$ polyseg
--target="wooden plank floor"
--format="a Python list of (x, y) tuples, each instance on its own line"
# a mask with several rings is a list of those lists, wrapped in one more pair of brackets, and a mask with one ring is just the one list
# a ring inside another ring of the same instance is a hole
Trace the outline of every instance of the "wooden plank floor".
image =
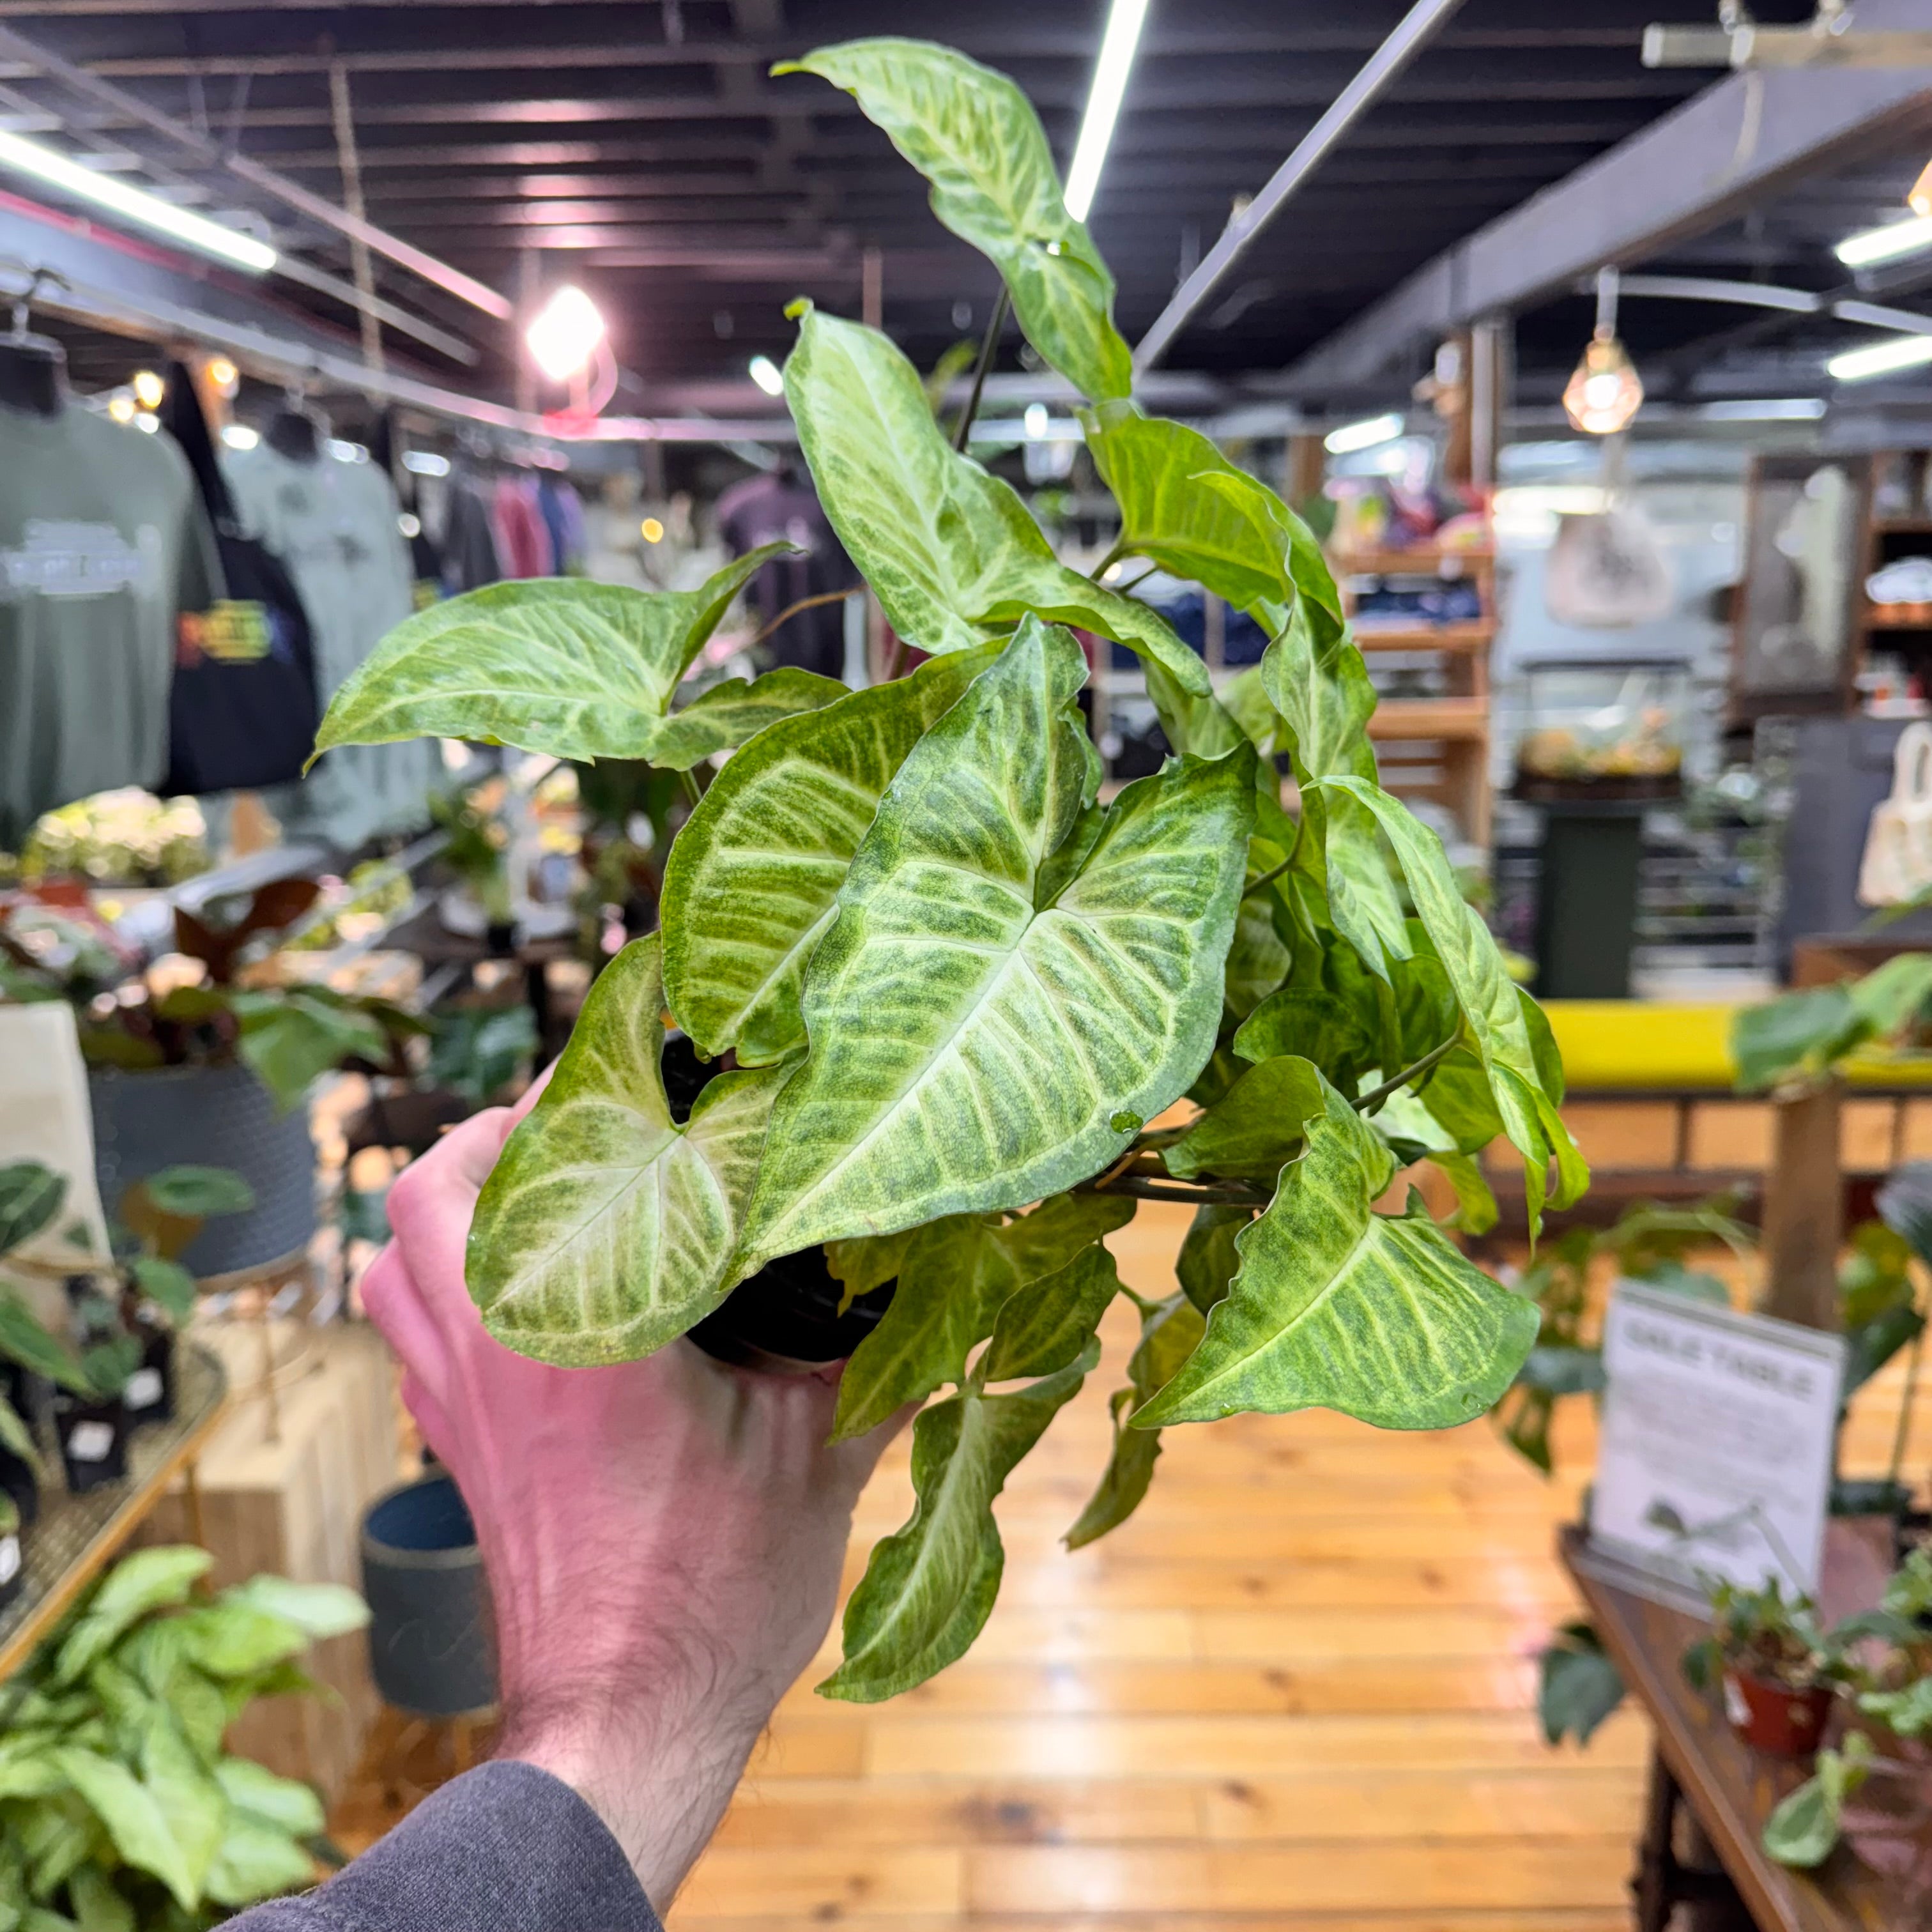
[[(1584, 1751), (1546, 1750), (1534, 1723), (1534, 1652), (1574, 1601), (1552, 1553), (1556, 1526), (1571, 1518), (1592, 1456), (1588, 1404), (1568, 1403), (1558, 1429), (1562, 1475), (1546, 1484), (1500, 1445), (1486, 1422), (1438, 1435), (1380, 1432), (1323, 1412), (1169, 1430), (1150, 1496), (1127, 1526), (1077, 1555), (1059, 1546), (1107, 1456), (1106, 1396), (1119, 1382), (1133, 1326), (1117, 1312), (1106, 1327), (1107, 1360), (1016, 1475), (998, 1508), (1008, 1558), (999, 1606), (969, 1658), (921, 1690), (880, 1707), (830, 1704), (810, 1691), (836, 1658), (835, 1642), (785, 1700), (722, 1832), (671, 1912), (669, 1932), (1582, 1932), (1628, 1926), (1627, 1890), (1648, 1743), (1643, 1720), (1627, 1709)], [(1128, 1282), (1145, 1293), (1167, 1293), (1186, 1210), (1150, 1205), (1112, 1243)], [(862, 1498), (848, 1582), (872, 1541), (903, 1521), (911, 1499), (902, 1442)], [(1876, 1471), (1888, 1450), (1901, 1382), (1896, 1367), (1862, 1398), (1848, 1437), (1850, 1468)]]

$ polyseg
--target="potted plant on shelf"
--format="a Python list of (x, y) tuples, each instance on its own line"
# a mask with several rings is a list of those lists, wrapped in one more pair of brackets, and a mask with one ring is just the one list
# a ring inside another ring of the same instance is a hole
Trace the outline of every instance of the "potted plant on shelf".
[(1697, 1689), (1720, 1687), (1727, 1719), (1744, 1741), (1769, 1755), (1808, 1756), (1817, 1749), (1836, 1690), (1851, 1675), (1842, 1640), (1819, 1627), (1811, 1600), (1802, 1595), (1788, 1600), (1774, 1576), (1757, 1588), (1713, 1578), (1704, 1580), (1712, 1612), (1713, 1634), (1691, 1647), (1683, 1660), (1686, 1676)]
[[(819, 1326), (824, 1359), (848, 1352), (836, 1429), (847, 1436), (952, 1385), (914, 1425), (915, 1513), (877, 1549), (846, 1614), (844, 1661), (822, 1690), (868, 1701), (914, 1686), (964, 1653), (989, 1614), (1003, 1562), (992, 1499), (1100, 1358), (1096, 1327), (1120, 1287), (1103, 1240), (1149, 1199), (1196, 1209), (1173, 1294), (1138, 1306), (1144, 1337), (1114, 1403), (1112, 1455), (1075, 1533), (1084, 1542), (1124, 1521), (1146, 1491), (1165, 1425), (1326, 1406), (1387, 1427), (1442, 1428), (1480, 1415), (1510, 1383), (1536, 1336), (1538, 1310), (1466, 1259), (1413, 1190), (1378, 1209), (1399, 1173), (1430, 1161), (1475, 1192), (1469, 1156), (1500, 1136), (1522, 1153), (1529, 1226), (1582, 1191), (1588, 1174), (1561, 1120), (1562, 1068), (1541, 1011), (1518, 990), (1436, 837), (1379, 784), (1367, 728), (1376, 697), (1318, 546), (1294, 513), (1196, 431), (1137, 408), (1105, 263), (1066, 207), (1038, 119), (1010, 81), (942, 46), (892, 39), (826, 49), (790, 66), (844, 87), (931, 182), (939, 219), (993, 258), (1034, 349), (1084, 394), (1086, 445), (1122, 514), (1117, 550), (1204, 586), (1256, 617), (1274, 641), (1235, 709), (1218, 698), (1204, 664), (1148, 606), (1063, 564), (1016, 494), (966, 453), (976, 395), (949, 444), (914, 369), (882, 333), (800, 304), (785, 392), (824, 510), (920, 668), (869, 689), (778, 670), (677, 703), (682, 681), (759, 552), (694, 592), (655, 594), (571, 580), (504, 584), (436, 605), (399, 626), (336, 694), (318, 746), (451, 734), (580, 760), (640, 759), (682, 772), (728, 750), (664, 860), (658, 931), (626, 946), (598, 978), (555, 1076), (485, 1186), (470, 1240), (469, 1285), (494, 1334), (548, 1361), (586, 1365), (645, 1355), (700, 1324), (721, 1352), (764, 1346), (752, 1310), (818, 1303), (825, 1273), (884, 1313), (858, 1343), (836, 1320)], [(1070, 625), (1138, 653), (1174, 756), (1160, 771), (1107, 796), (1077, 702), (1087, 668)], [(709, 1076), (681, 1118), (664, 1084), (667, 1012)]]
[(16, 913), (0, 928), (0, 995), (13, 999), (67, 999), (76, 1009), (81, 1049), (88, 1064), (98, 1174), (103, 1201), (114, 1202), (146, 1173), (188, 1160), (239, 1172), (255, 1195), (255, 1207), (204, 1231), (182, 1257), (197, 1276), (208, 1276), (259, 1268), (302, 1250), (314, 1232), (314, 1151), (302, 1102), (318, 1076), (338, 1067), (406, 1071), (401, 1047), (424, 1024), (388, 1000), (348, 998), (320, 984), (274, 982), (273, 942), (314, 900), (313, 881), (288, 878), (175, 916), (178, 961), (138, 970), (100, 928), (48, 912)]
[(314, 1884), (325, 1844), (323, 1807), (313, 1790), (223, 1748), (228, 1725), (257, 1698), (316, 1692), (298, 1661), (314, 1641), (361, 1628), (368, 1615), (352, 1591), (264, 1576), (196, 1600), (212, 1558), (197, 1548), (148, 1548), (124, 1558), (92, 1588), (0, 1694), (0, 1896), (25, 1928), (165, 1928), (200, 1932), (249, 1904)]

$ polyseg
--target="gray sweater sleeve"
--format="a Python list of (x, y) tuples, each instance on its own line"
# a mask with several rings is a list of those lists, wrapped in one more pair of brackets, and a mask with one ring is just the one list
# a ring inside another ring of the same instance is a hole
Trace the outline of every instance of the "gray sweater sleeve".
[(260, 1906), (229, 1922), (230, 1932), (663, 1932), (620, 1846), (596, 1814), (568, 1785), (530, 1764), (502, 1760), (473, 1769), (436, 1792), (390, 1833), (315, 1892)]

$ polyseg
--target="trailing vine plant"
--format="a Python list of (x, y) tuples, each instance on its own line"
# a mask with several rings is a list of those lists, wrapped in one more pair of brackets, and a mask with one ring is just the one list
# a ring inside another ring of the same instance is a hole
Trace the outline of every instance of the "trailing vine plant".
[[(1466, 1261), (1412, 1189), (1400, 1212), (1376, 1210), (1397, 1172), (1426, 1159), (1449, 1172), (1470, 1221), (1496, 1213), (1472, 1156), (1500, 1135), (1520, 1150), (1529, 1224), (1582, 1192), (1588, 1173), (1561, 1123), (1562, 1069), (1540, 1011), (1516, 988), (1436, 837), (1379, 784), (1366, 728), (1376, 698), (1320, 549), (1302, 521), (1196, 430), (1137, 408), (1108, 270), (1064, 198), (1037, 118), (1010, 81), (943, 46), (886, 38), (832, 46), (785, 66), (844, 87), (929, 181), (940, 220), (992, 257), (1033, 346), (1085, 396), (1086, 442), (1121, 512), (1118, 555), (1142, 558), (1252, 613), (1273, 640), (1257, 672), (1217, 698), (1204, 665), (1151, 608), (1063, 565), (1013, 489), (948, 439), (913, 366), (884, 334), (797, 302), (785, 394), (825, 512), (898, 635), (931, 656), (913, 674), (858, 692), (791, 669), (722, 685), (676, 709), (682, 676), (763, 550), (686, 594), (559, 581), (502, 584), (433, 608), (400, 626), (335, 698), (318, 746), (443, 734), (584, 760), (634, 758), (694, 774), (725, 752), (667, 860), (658, 932), (628, 946), (597, 980), (548, 1091), (510, 1138), (474, 1219), (468, 1282), (490, 1332), (520, 1352), (566, 1365), (638, 1358), (680, 1336), (766, 1262), (820, 1244), (851, 1293), (897, 1282), (889, 1310), (844, 1370), (836, 1428), (850, 1436), (951, 1384), (914, 1425), (913, 1517), (878, 1546), (844, 1620), (845, 1660), (822, 1690), (868, 1701), (913, 1687), (964, 1653), (991, 1611), (1003, 1562), (992, 1500), (1100, 1358), (1096, 1326), (1121, 1286), (1102, 1240), (1148, 1198), (1195, 1204), (1173, 1295), (1138, 1305), (1143, 1335), (1114, 1404), (1113, 1454), (1069, 1541), (1086, 1543), (1125, 1520), (1147, 1490), (1164, 1425), (1322, 1406), (1390, 1428), (1441, 1428), (1481, 1414), (1508, 1388), (1537, 1335), (1538, 1310)], [(1136, 651), (1175, 756), (1108, 799), (1077, 704), (1087, 668), (1070, 626)], [(668, 1104), (659, 1064), (667, 1014), (719, 1071), (681, 1122)], [(1184, 1128), (1148, 1125), (1185, 1096), (1199, 1108)], [(1279, 756), (1293, 775), (1299, 809), (1284, 809)]]

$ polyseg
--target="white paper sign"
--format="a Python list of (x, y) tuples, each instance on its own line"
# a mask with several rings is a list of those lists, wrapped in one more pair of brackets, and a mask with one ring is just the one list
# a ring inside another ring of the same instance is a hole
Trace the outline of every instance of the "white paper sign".
[(124, 1394), (124, 1406), (131, 1412), (138, 1412), (158, 1403), (164, 1393), (163, 1379), (158, 1370), (145, 1366), (130, 1376)]
[(75, 1461), (89, 1463), (104, 1460), (114, 1445), (115, 1429), (106, 1422), (90, 1420), (74, 1425), (67, 1438), (68, 1454)]
[(1592, 1546), (1671, 1585), (1696, 1591), (1700, 1572), (1755, 1587), (1775, 1574), (1807, 1594), (1816, 1592), (1822, 1552), (1845, 1348), (1842, 1337), (1766, 1317), (1744, 1316), (1636, 1283), (1619, 1284), (1604, 1325), (1605, 1392), (1589, 1529)]
[(18, 1574), (21, 1567), (21, 1556), (20, 1543), (16, 1535), (10, 1534), (0, 1539), (0, 1586), (10, 1582)]

